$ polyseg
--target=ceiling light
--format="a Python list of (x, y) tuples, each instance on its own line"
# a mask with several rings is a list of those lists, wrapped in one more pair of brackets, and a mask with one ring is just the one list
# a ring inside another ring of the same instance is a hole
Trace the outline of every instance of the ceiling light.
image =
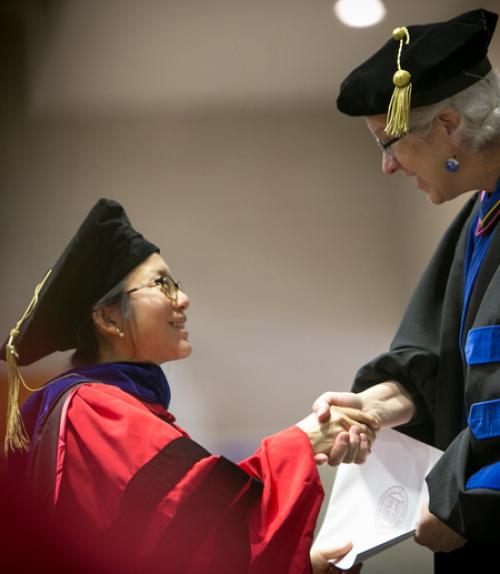
[(339, 20), (346, 25), (353, 27), (366, 27), (374, 25), (381, 21), (386, 16), (386, 8), (381, 0), (337, 0), (334, 5), (334, 11)]

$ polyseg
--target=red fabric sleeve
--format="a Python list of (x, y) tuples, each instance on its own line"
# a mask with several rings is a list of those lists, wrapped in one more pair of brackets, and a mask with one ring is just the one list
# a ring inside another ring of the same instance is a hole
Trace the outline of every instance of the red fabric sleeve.
[[(181, 428), (167, 423), (153, 413), (144, 403), (115, 387), (101, 384), (90, 384), (79, 387), (71, 397), (59, 441), (61, 487), (58, 501), (71, 515), (82, 517), (82, 524), (97, 532), (105, 530), (116, 516), (124, 489), (136, 472), (170, 442), (182, 436), (188, 436)], [(264, 486), (261, 500), (251, 512), (249, 523), (252, 565), (249, 572), (256, 573), (304, 574), (310, 570), (309, 552), (316, 520), (323, 496), (323, 492), (307, 436), (297, 427), (291, 428), (265, 439), (256, 453), (238, 465), (247, 473), (262, 481)], [(189, 496), (196, 491), (219, 457), (210, 456), (197, 462), (165, 497), (154, 511), (140, 547), (144, 555), (153, 551), (168, 523)]]
[(252, 549), (252, 573), (271, 572), (290, 572), (303, 574), (310, 571), (309, 550), (312, 543), (316, 521), (323, 499), (324, 493), (314, 459), (312, 449), (307, 435), (295, 425), (285, 430), (264, 439), (255, 454), (241, 462), (239, 466), (249, 474), (263, 481), (264, 487), (261, 504), (254, 510), (250, 520), (250, 530)]

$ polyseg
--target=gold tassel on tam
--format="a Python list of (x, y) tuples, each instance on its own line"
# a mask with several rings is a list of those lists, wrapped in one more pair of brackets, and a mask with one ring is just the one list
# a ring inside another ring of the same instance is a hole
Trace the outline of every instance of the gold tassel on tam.
[(15, 326), (10, 332), (9, 340), (6, 346), (6, 357), (9, 386), (7, 413), (7, 422), (4, 446), (5, 455), (10, 450), (14, 450), (18, 449), (27, 450), (29, 443), (29, 439), (22, 421), (19, 409), (19, 393), (21, 383), (28, 391), (34, 391), (25, 382), (18, 368), (17, 364), (18, 354), (15, 347), (15, 338), (19, 335), (21, 327), (24, 322), (31, 314), (37, 305), (40, 292), (51, 273), (53, 269), (49, 269), (43, 279), (36, 287), (33, 297), (24, 313)]
[(409, 44), (410, 38), (409, 33), (406, 27), (396, 28), (393, 32), (393, 38), (400, 43), (397, 59), (397, 65), (398, 69), (393, 76), (394, 91), (389, 106), (387, 114), (386, 125), (384, 130), (388, 135), (396, 137), (401, 137), (405, 135), (409, 132), (409, 120), (411, 100), (411, 92), (412, 88), (411, 79), (411, 74), (406, 70), (401, 69), (401, 64), (400, 62), (403, 44)]

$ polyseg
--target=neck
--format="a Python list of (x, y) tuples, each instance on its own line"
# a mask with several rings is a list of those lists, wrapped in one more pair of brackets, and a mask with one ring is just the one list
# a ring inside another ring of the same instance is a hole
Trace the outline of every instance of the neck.
[(136, 362), (137, 358), (132, 357), (130, 352), (127, 352), (121, 349), (114, 348), (110, 347), (101, 347), (99, 352), (98, 363), (126, 362)]
[(493, 193), (496, 189), (500, 178), (500, 151), (496, 148), (493, 150), (480, 153), (480, 162), (473, 162), (476, 167), (477, 180), (479, 187), (476, 182), (476, 187), (489, 193)]
[(485, 178), (484, 181), (483, 185), (480, 186), (480, 190), (484, 190), (485, 191), (489, 194), (493, 193), (496, 189), (497, 188), (500, 177), (500, 172), (490, 177), (492, 178)]

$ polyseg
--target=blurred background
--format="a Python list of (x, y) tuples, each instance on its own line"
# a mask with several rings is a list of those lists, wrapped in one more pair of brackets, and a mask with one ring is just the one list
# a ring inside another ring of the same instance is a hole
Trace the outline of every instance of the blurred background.
[[(355, 28), (342, 24), (334, 13), (332, 0), (50, 0), (0, 1), (0, 235), (1, 276), (0, 325), (4, 338), (22, 313), (45, 270), (52, 265), (96, 200), (107, 196), (123, 203), (135, 227), (161, 247), (163, 255), (191, 298), (188, 323), (194, 352), (188, 360), (164, 366), (173, 391), (172, 411), (197, 441), (236, 460), (250, 453), (263, 436), (277, 432), (307, 415), (315, 398), (326, 390), (348, 390), (357, 369), (389, 344), (413, 288), (439, 237), (464, 200), (436, 208), (403, 176), (383, 177), (380, 154), (362, 119), (343, 117), (335, 108), (338, 85), (350, 71), (389, 38), (393, 27), (450, 18), (472, 8), (498, 9), (498, 1), (448, 0), (385, 0), (386, 18), (373, 27)], [(431, 553), (408, 541), (367, 562), (362, 572), (432, 572)], [(68, 355), (58, 354), (23, 370), (26, 380), (36, 387), (67, 367)], [(500, 62), (500, 38), (497, 33), (489, 53), (494, 64)], [(327, 490), (333, 478), (332, 468), (320, 470)]]

